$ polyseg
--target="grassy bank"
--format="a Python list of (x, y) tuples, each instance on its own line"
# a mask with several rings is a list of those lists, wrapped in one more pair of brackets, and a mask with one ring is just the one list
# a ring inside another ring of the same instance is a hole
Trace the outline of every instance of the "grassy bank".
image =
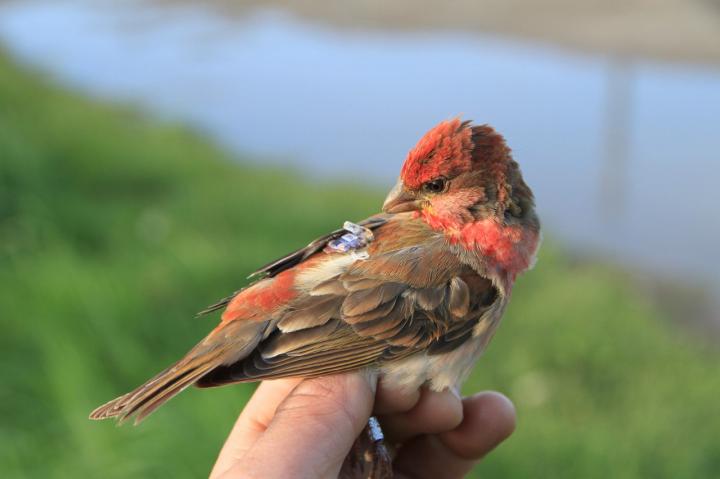
[[(186, 392), (138, 428), (91, 422), (85, 418), (95, 405), (129, 389), (176, 358), (212, 327), (213, 319), (192, 319), (193, 312), (239, 287), (250, 270), (349, 219), (361, 218), (376, 210), (383, 194), (346, 186), (315, 183), (294, 174), (239, 165), (216, 148), (182, 128), (149, 122), (134, 112), (89, 101), (52, 86), (0, 56), (0, 308), (3, 387), (0, 391), (0, 462), (5, 477), (196, 477), (206, 475), (231, 424), (253, 386)], [(671, 329), (651, 306), (635, 295), (618, 273), (601, 267), (571, 265), (560, 252), (546, 245), (537, 268), (521, 280), (503, 326), (466, 389), (495, 388), (507, 393), (519, 407), (518, 433), (478, 468), (478, 477), (651, 477), (694, 478), (715, 476), (720, 469), (720, 418), (714, 411), (720, 384), (719, 354), (699, 349), (682, 331)], [(278, 124), (278, 132), (299, 126)]]

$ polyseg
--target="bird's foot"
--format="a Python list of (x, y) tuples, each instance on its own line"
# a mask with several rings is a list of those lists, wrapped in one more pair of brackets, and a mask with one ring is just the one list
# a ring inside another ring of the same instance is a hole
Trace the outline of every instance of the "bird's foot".
[(392, 465), (392, 459), (384, 441), (384, 437), (376, 417), (370, 417), (368, 423), (354, 443), (348, 455), (345, 460), (339, 477), (343, 479), (389, 479), (393, 478)]

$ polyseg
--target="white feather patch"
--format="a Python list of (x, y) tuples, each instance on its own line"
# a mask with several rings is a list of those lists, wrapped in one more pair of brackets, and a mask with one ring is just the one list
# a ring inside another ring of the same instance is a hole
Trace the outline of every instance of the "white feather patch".
[(414, 355), (399, 361), (385, 364), (381, 367), (383, 381), (395, 388), (406, 388), (410, 390), (416, 389), (427, 382), (432, 390), (439, 391), (452, 387), (459, 387), (469, 374), (484, 346), (479, 338), (474, 338), (453, 351), (444, 354), (431, 356), (421, 353)]
[(327, 260), (323, 262), (303, 270), (299, 273), (296, 279), (296, 284), (299, 289), (309, 291), (322, 282), (330, 279), (344, 272), (356, 260), (352, 255), (344, 254), (329, 255)]

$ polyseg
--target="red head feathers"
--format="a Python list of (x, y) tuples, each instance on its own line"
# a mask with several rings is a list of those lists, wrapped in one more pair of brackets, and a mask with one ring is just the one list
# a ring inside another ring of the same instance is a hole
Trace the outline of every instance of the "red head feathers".
[(427, 132), (410, 152), (402, 168), (400, 176), (406, 187), (412, 189), (418, 189), (426, 182), (439, 177), (451, 177), (471, 169), (473, 144), (471, 138), (472, 133), (468, 122), (461, 123), (459, 118), (448, 121), (444, 121)]
[(427, 182), (440, 177), (448, 179), (473, 170), (482, 171), (486, 182), (493, 185), (497, 192), (496, 198), (501, 205), (507, 201), (510, 188), (508, 182), (509, 170), (517, 168), (503, 137), (488, 125), (472, 126), (470, 121), (464, 121), (457, 118), (442, 122), (427, 132), (409, 153), (402, 168), (400, 178), (407, 189), (418, 190)]

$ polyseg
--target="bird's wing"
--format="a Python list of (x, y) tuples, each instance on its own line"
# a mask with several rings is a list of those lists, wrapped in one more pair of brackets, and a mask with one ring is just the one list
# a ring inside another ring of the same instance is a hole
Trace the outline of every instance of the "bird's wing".
[(434, 354), (450, 351), (471, 337), (473, 328), (497, 298), (497, 292), (490, 281), (480, 276), (453, 254), (443, 237), (409, 215), (396, 215), (375, 229), (375, 240), (369, 246), (367, 259), (353, 259), (351, 255), (317, 251), (304, 262), (272, 278), (280, 288), (269, 287), (267, 304), (283, 304), (279, 307), (264, 308), (263, 301), (241, 295), (230, 301), (223, 320), (230, 323), (247, 318), (258, 320), (258, 310), (269, 324), (268, 328), (250, 355), (222, 365), (202, 377), (196, 384), (206, 387), (235, 382), (294, 376), (310, 377), (352, 370), (409, 355), (422, 350)]
[(374, 230), (374, 240), (366, 247), (367, 257), (356, 252), (327, 252), (324, 247), (342, 232), (335, 232), (261, 269), (265, 277), (219, 304), (226, 307), (219, 325), (183, 358), (133, 391), (98, 408), (90, 416), (95, 419), (117, 417), (122, 420), (134, 414), (138, 422), (166, 401), (192, 384), (204, 387), (247, 381), (294, 376), (309, 377), (354, 370), (423, 351), (434, 354), (452, 350), (471, 337), (473, 328), (497, 299), (497, 292), (489, 280), (481, 277), (454, 255), (443, 237), (409, 214), (373, 217), (363, 223)]
[[(273, 277), (280, 273), (301, 263), (316, 253), (322, 250), (330, 242), (340, 237), (347, 232), (344, 228), (340, 228), (318, 238), (309, 243), (308, 245), (269, 263), (250, 274), (248, 278), (264, 278)], [(224, 308), (243, 290), (240, 290), (220, 300), (197, 313), (198, 317)], [(362, 221), (357, 225), (373, 230), (384, 224), (387, 220), (386, 215), (377, 215)]]
[[(260, 268), (251, 274), (250, 277), (262, 275), (266, 275), (271, 277), (302, 262), (321, 250), (331, 241), (340, 237), (349, 231), (343, 228), (340, 228), (311, 242), (305, 247), (291, 253)], [(373, 231), (387, 222), (387, 215), (378, 215), (366, 219), (358, 223), (359, 226), (366, 228)]]

